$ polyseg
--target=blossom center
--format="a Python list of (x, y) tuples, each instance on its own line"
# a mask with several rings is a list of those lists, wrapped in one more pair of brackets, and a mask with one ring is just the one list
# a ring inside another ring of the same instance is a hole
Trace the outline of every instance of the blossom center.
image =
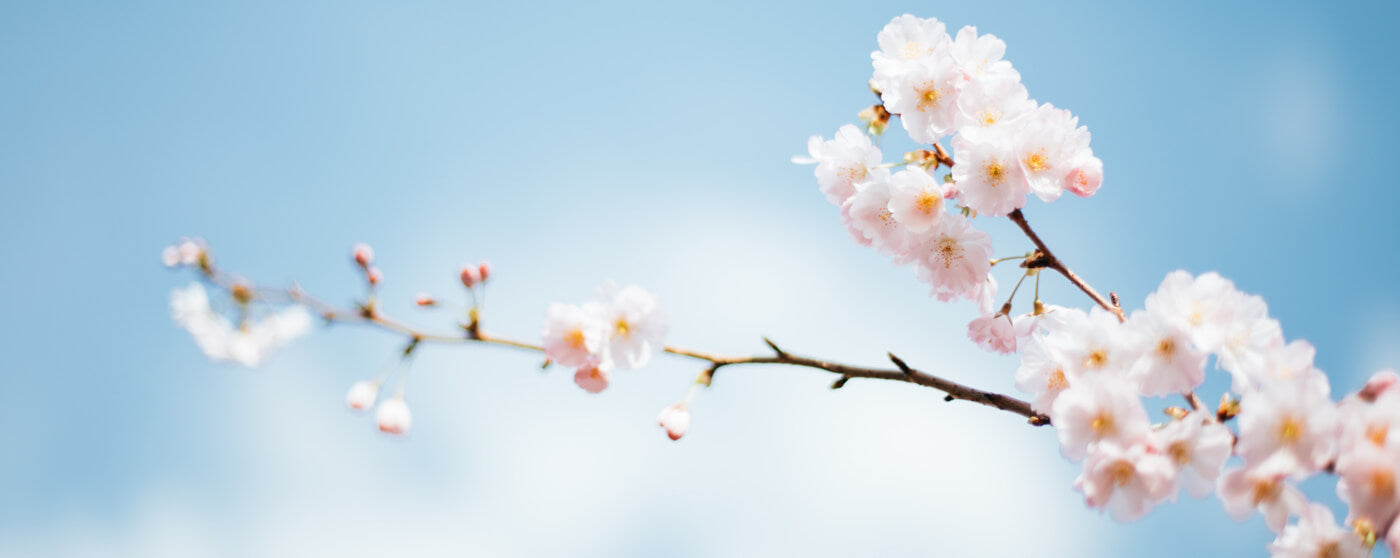
[(1109, 475), (1116, 487), (1123, 487), (1130, 483), (1135, 475), (1135, 469), (1131, 463), (1127, 461), (1117, 461), (1110, 468)]
[(942, 197), (936, 191), (930, 190), (923, 190), (915, 201), (916, 208), (921, 212), (927, 214), (931, 214), (941, 208)]
[(883, 224), (887, 225), (891, 225), (895, 224), (892, 213), (885, 207), (881, 207), (878, 213), (878, 217)]
[(1289, 445), (1298, 441), (1302, 434), (1303, 426), (1295, 417), (1289, 416), (1282, 421), (1279, 427), (1279, 439), (1285, 445)]
[(1005, 181), (1006, 170), (999, 161), (991, 160), (984, 164), (983, 169), (985, 180), (990, 186), (995, 187), (1001, 184)]
[(989, 126), (994, 124), (999, 121), (1002, 115), (1001, 111), (992, 106), (981, 111), (978, 116), (979, 121), (985, 126)]
[(631, 325), (625, 318), (619, 318), (615, 323), (614, 328), (615, 334), (620, 337), (625, 338), (630, 337)]
[(1396, 488), (1396, 480), (1393, 472), (1387, 468), (1380, 468), (1372, 472), (1370, 480), (1371, 487), (1378, 496), (1384, 496), (1388, 499), (1394, 495)]
[(578, 329), (576, 328), (565, 333), (564, 340), (567, 345), (575, 349), (585, 349), (585, 335), (582, 329)]
[(1044, 147), (1036, 152), (1031, 154), (1023, 161), (1029, 171), (1037, 173), (1046, 170), (1050, 168), (1049, 159), (1045, 152)]
[(1187, 465), (1192, 460), (1192, 452), (1188, 444), (1182, 440), (1169, 445), (1167, 453), (1178, 465), (1183, 466)]
[(935, 260), (941, 263), (945, 269), (951, 269), (952, 265), (963, 258), (963, 254), (964, 250), (956, 239), (944, 235), (939, 241), (933, 252)]
[(1100, 412), (1091, 421), (1090, 426), (1097, 436), (1101, 438), (1114, 432), (1116, 427), (1113, 417), (1109, 414), (1105, 412)]
[(921, 112), (926, 112), (933, 108), (938, 107), (943, 93), (931, 82), (925, 82), (918, 92), (918, 97), (917, 110)]
[(1331, 541), (1320, 546), (1317, 554), (1318, 558), (1342, 558), (1343, 555), (1338, 541)]
[(1087, 368), (1094, 369), (1102, 368), (1108, 361), (1108, 355), (1106, 350), (1102, 349), (1094, 349), (1085, 359), (1085, 364)]
[(1371, 442), (1378, 446), (1384, 446), (1388, 433), (1388, 427), (1385, 425), (1377, 425), (1373, 424), (1368, 426), (1365, 435)]
[(1155, 349), (1156, 354), (1165, 361), (1171, 361), (1177, 349), (1176, 343), (1174, 339), (1169, 337), (1160, 339)]
[(1272, 502), (1278, 497), (1281, 487), (1278, 481), (1274, 480), (1261, 480), (1254, 483), (1252, 489), (1252, 501), (1254, 506), (1257, 507), (1263, 503)]
[(864, 180), (868, 174), (868, 170), (863, 164), (842, 168), (838, 173), (838, 175), (842, 176), (852, 183)]
[(925, 54), (930, 50), (919, 43), (914, 41), (908, 41), (902, 48), (899, 54), (902, 59), (911, 60), (919, 57)]
[(1056, 369), (1053, 373), (1049, 375), (1047, 386), (1049, 390), (1059, 391), (1068, 388), (1068, 382), (1062, 369)]

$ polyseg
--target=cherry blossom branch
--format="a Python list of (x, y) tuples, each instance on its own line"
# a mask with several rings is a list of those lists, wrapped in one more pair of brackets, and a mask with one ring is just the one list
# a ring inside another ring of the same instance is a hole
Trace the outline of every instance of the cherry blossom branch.
[[(729, 366), (777, 364), (821, 370), (839, 375), (831, 389), (840, 389), (853, 377), (904, 382), (932, 388), (945, 394), (945, 401), (968, 401), (1026, 417), (1030, 425), (1039, 426), (1051, 424), (1049, 417), (1034, 411), (1028, 402), (1009, 396), (977, 389), (910, 367), (903, 360), (892, 354), (887, 355), (897, 368), (884, 369), (855, 366), (792, 354), (782, 349), (765, 337), (764, 341), (775, 353), (771, 356), (728, 356), (671, 346), (664, 347), (664, 352), (709, 363), (702, 380), (707, 386), (717, 369)], [(452, 344), (473, 342), (510, 347), (538, 353), (545, 352), (541, 345), (488, 334), (482, 328), (479, 316), (473, 311), (469, 322), (461, 326), (462, 333), (457, 335), (427, 332), (386, 316), (378, 309), (372, 298), (354, 311), (340, 308), (307, 293), (298, 286), (284, 289), (252, 286), (205, 261), (200, 266), (202, 273), (211, 283), (232, 293), (235, 299), (246, 301), (257, 299), (285, 301), (301, 304), (315, 311), (328, 323), (360, 323), (408, 336), (410, 341), (406, 354), (422, 343)]]
[[(1019, 227), (1022, 231), (1037, 247), (1037, 252), (1026, 260), (1021, 266), (1031, 269), (1051, 269), (1059, 273), (1088, 296), (1101, 307), (1117, 316), (1120, 322), (1126, 320), (1126, 316), (1117, 302), (1106, 299), (1090, 285), (1071, 270), (1054, 254), (1031, 227), (1020, 209), (1016, 209), (1008, 214), (1008, 218)], [(1115, 300), (1117, 295), (1109, 293)]]

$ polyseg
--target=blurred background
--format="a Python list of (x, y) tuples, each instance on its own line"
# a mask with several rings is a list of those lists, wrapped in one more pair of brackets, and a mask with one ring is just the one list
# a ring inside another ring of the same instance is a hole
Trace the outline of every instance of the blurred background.
[[(691, 432), (673, 444), (654, 423), (658, 411), (684, 394), (697, 363), (661, 357), (642, 370), (621, 372), (602, 395), (583, 393), (565, 370), (540, 371), (538, 356), (495, 347), (424, 347), (406, 393), (416, 422), (407, 439), (389, 439), (343, 405), (345, 389), (389, 363), (404, 339), (351, 325), (318, 332), (279, 352), (257, 371), (210, 363), (169, 319), (168, 293), (193, 279), (160, 266), (159, 250), (184, 235), (207, 238), (224, 267), (271, 285), (300, 281), (309, 291), (346, 304), (361, 293), (348, 253), (353, 242), (372, 243), (385, 273), (385, 311), (430, 329), (450, 330), (456, 314), (410, 307), (419, 290), (461, 304), (458, 265), (487, 258), (495, 264), (484, 324), (501, 335), (535, 338), (549, 301), (582, 301), (605, 279), (639, 284), (661, 295), (675, 344), (726, 353), (762, 352), (765, 334), (793, 352), (876, 366), (890, 350), (917, 366), (973, 385), (1010, 392), (1016, 359), (985, 354), (964, 338), (972, 304), (938, 304), (912, 274), (849, 240), (807, 168), (789, 163), (813, 134), (828, 136), (874, 100), (866, 88), (877, 31), (906, 11), (1001, 36), (1032, 97), (1073, 110), (1090, 129), (1107, 178), (1097, 197), (1027, 204), (1028, 219), (1080, 274), (1135, 309), (1170, 270), (1218, 271), (1267, 300), (1289, 339), (1310, 339), (1337, 393), (1355, 389), (1376, 369), (1400, 366), (1400, 295), (1396, 291), (1396, 142), (1397, 4), (978, 2), (503, 4), (346, 1), (204, 5), (188, 2), (4, 2), (0, 7), (0, 287), (6, 293), (0, 416), (0, 556), (981, 556), (1262, 555), (1273, 537), (1258, 518), (1236, 524), (1215, 500), (1183, 499), (1127, 526), (1085, 508), (1051, 430), (912, 386), (858, 380), (832, 392), (829, 375), (801, 369), (727, 368), (695, 401)], [(1007, 256), (1029, 246), (1008, 224), (979, 220)], [(1047, 301), (1082, 306), (1089, 302), (1049, 275), (1042, 286)], [(1335, 503), (1329, 479), (1306, 487), (1315, 498)], [(1219, 372), (1201, 395), (1213, 402), (1225, 385)], [(892, 127), (887, 159), (907, 148)]]

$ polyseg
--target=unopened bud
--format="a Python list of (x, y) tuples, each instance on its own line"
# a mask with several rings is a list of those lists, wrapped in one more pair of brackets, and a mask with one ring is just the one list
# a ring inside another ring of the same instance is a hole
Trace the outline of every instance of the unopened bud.
[(372, 406), (377, 398), (378, 390), (379, 386), (378, 382), (368, 381), (360, 381), (353, 384), (347, 394), (346, 399), (347, 404), (352, 410), (362, 411), (366, 410)]
[(1180, 420), (1189, 415), (1190, 411), (1184, 408), (1177, 406), (1170, 406), (1163, 410), (1165, 414), (1176, 420)]
[(1371, 404), (1384, 393), (1394, 391), (1400, 391), (1400, 377), (1394, 370), (1385, 370), (1376, 373), (1371, 376), (1366, 383), (1358, 392), (1358, 396), (1363, 400)]
[(374, 251), (370, 246), (364, 243), (359, 243), (353, 246), (352, 252), (354, 261), (362, 268), (367, 268), (374, 263)]
[(481, 274), (479, 268), (470, 264), (467, 264), (462, 266), (460, 273), (460, 279), (463, 285), (469, 289), (473, 287), (482, 280)]
[(658, 423), (666, 432), (669, 438), (674, 441), (680, 439), (686, 432), (689, 426), (691, 418), (688, 406), (683, 400), (665, 408), (661, 411), (658, 417)]
[(599, 393), (608, 387), (611, 376), (610, 372), (606, 366), (591, 365), (580, 368), (576, 372), (574, 378), (575, 383), (581, 388), (590, 393), (594, 394)]
[(429, 295), (425, 293), (420, 293), (416, 296), (415, 301), (416, 305), (424, 307), (436, 305), (436, 300)]
[(887, 127), (890, 118), (890, 114), (882, 104), (877, 104), (870, 107), (865, 108), (858, 113), (858, 117), (866, 124), (867, 130), (870, 134), (878, 136), (883, 134)]
[(1240, 401), (1231, 397), (1229, 393), (1222, 394), (1220, 403), (1217, 410), (1217, 419), (1223, 422), (1230, 420), (1239, 414), (1240, 410)]
[(381, 403), (376, 414), (376, 420), (378, 428), (382, 432), (395, 435), (403, 435), (409, 431), (412, 421), (411, 413), (402, 396), (396, 396)]
[(492, 267), (489, 261), (483, 261), (478, 265), (478, 269), (481, 282), (484, 283), (488, 280), (491, 274)]
[(366, 276), (368, 281), (371, 286), (376, 286), (383, 281), (383, 273), (378, 267), (369, 267), (366, 271)]

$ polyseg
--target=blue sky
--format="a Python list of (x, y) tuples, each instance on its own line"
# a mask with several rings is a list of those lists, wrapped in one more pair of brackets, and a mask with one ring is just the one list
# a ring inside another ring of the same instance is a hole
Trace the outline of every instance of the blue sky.
[[(190, 279), (159, 267), (158, 250), (184, 234), (208, 238), (224, 265), (262, 282), (299, 282), (337, 302), (358, 294), (346, 254), (354, 241), (374, 244), (385, 270), (388, 309), (427, 326), (449, 327), (452, 317), (408, 308), (418, 290), (461, 298), (454, 271), (463, 260), (495, 262), (487, 327), (519, 337), (534, 335), (548, 302), (584, 299), (604, 279), (642, 284), (662, 296), (677, 344), (733, 353), (760, 351), (766, 334), (793, 350), (866, 365), (892, 350), (915, 364), (976, 385), (1009, 391), (1015, 360), (983, 354), (962, 338), (974, 308), (932, 301), (911, 273), (848, 241), (807, 168), (789, 164), (811, 134), (829, 135), (868, 103), (869, 52), (883, 23), (906, 11), (999, 35), (1034, 98), (1073, 110), (1090, 129), (1107, 178), (1097, 197), (1027, 206), (1028, 218), (1079, 273), (1136, 307), (1169, 270), (1219, 271), (1268, 301), (1288, 337), (1311, 340), (1337, 391), (1353, 389), (1377, 368), (1400, 366), (1400, 267), (1388, 253), (1400, 227), (1388, 212), (1400, 199), (1389, 160), (1398, 147), (1396, 5), (1214, 2), (1089, 4), (1036, 2), (502, 5), (348, 1), (296, 3), (68, 2), (0, 3), (0, 257), (8, 264), (3, 376), (9, 393), (0, 415), (0, 556), (462, 555), (510, 556), (961, 555), (1260, 554), (1271, 537), (1258, 519), (1237, 525), (1212, 501), (1183, 500), (1125, 527), (1084, 508), (1050, 431), (908, 386), (858, 382), (832, 393), (828, 378), (804, 370), (732, 369), (696, 400), (692, 433), (674, 445), (652, 423), (657, 411), (683, 393), (695, 363), (661, 358), (595, 397), (579, 391), (561, 371), (539, 373), (535, 358), (488, 347), (440, 348), (419, 356), (408, 396), (417, 422), (409, 440), (386, 439), (342, 407), (345, 388), (375, 372), (403, 340), (350, 326), (316, 333), (253, 371), (211, 364), (168, 319), (167, 294)], [(985, 223), (1004, 255), (1027, 246), (1007, 223)], [(1045, 281), (1048, 301), (1084, 304), (1059, 281)]]

